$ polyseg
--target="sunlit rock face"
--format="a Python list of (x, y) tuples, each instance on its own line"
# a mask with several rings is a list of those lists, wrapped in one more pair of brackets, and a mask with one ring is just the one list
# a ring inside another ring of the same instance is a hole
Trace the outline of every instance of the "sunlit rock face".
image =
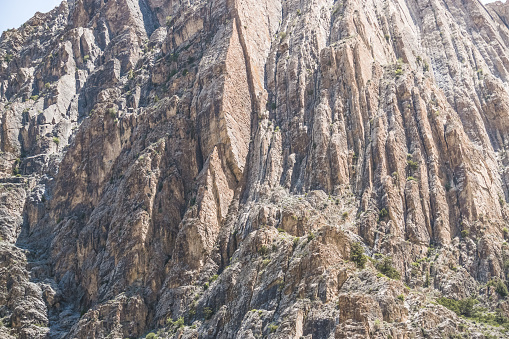
[[(509, 270), (509, 212), (506, 202), (509, 196), (509, 6), (499, 2), (484, 6), (476, 0), (312, 0), (139, 0), (80, 0), (64, 2), (48, 14), (37, 14), (21, 27), (1, 34), (0, 47), (0, 338), (378, 338), (505, 337), (504, 326), (509, 309), (504, 290)], [(445, 298), (463, 301), (473, 295), (477, 300), (473, 313), (462, 317), (443, 306)], [(368, 258), (363, 268), (353, 259), (359, 247)]]

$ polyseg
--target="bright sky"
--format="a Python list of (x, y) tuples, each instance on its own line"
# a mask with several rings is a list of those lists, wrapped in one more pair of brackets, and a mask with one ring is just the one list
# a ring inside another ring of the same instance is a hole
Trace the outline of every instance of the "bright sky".
[[(30, 18), (38, 11), (43, 12), (47, 12), (60, 4), (61, 0), (0, 0), (0, 33), (10, 28), (17, 28), (20, 26)], [(484, 3), (494, 2), (494, 0), (480, 0)]]
[(33, 16), (37, 12), (48, 12), (60, 4), (62, 0), (0, 0), (0, 33), (11, 28), (17, 28)]

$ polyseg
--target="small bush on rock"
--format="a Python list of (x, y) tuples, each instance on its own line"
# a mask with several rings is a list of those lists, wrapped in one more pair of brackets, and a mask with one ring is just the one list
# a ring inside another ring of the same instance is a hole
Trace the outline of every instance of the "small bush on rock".
[(357, 267), (361, 269), (364, 269), (367, 259), (365, 255), (364, 256), (364, 251), (360, 243), (357, 242), (352, 244), (350, 254), (350, 259), (355, 263), (356, 263)]

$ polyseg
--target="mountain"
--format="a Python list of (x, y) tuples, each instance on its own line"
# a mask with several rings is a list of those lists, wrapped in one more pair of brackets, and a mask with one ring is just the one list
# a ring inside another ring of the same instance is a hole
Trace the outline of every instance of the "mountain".
[(498, 2), (486, 5), (474, 0), (68, 0), (47, 14), (38, 13), (20, 28), (3, 32), (0, 41), (0, 338), (7, 338), (362, 338), (509, 338), (509, 244), (509, 51), (509, 4)]

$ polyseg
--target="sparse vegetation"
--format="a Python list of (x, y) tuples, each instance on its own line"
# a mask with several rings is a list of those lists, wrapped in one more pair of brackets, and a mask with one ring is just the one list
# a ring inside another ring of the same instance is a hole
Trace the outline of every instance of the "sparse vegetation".
[(405, 300), (405, 296), (402, 294), (401, 294), (397, 296), (398, 300), (403, 301)]
[(278, 327), (278, 326), (273, 323), (269, 325), (269, 329), (270, 333), (273, 333), (277, 331)]
[(205, 319), (208, 320), (212, 317), (213, 313), (213, 310), (209, 307), (204, 307), (203, 311)]
[(491, 286), (495, 287), (495, 291), (503, 298), (504, 298), (509, 295), (509, 293), (508, 289), (506, 285), (503, 280), (497, 279), (492, 279), (487, 285), (488, 287)]
[(308, 234), (307, 238), (308, 242), (312, 241), (315, 237), (314, 233), (312, 232)]
[(210, 284), (211, 283), (215, 282), (218, 278), (218, 275), (216, 274), (212, 276), (209, 280)]
[(184, 318), (182, 317), (180, 317), (176, 320), (171, 319), (173, 318), (167, 318), (166, 322), (168, 326), (172, 327), (174, 329), (179, 329), (183, 327), (184, 327), (185, 323), (184, 322)]
[(467, 238), (469, 235), (469, 231), (467, 230), (462, 230), (461, 233), (461, 237), (463, 238)]
[(165, 23), (167, 27), (171, 27), (172, 18), (171, 16), (167, 16), (166, 19)]
[(52, 141), (57, 145), (59, 145), (60, 141), (58, 137), (53, 137)]
[(400, 273), (396, 270), (393, 266), (392, 258), (390, 256), (386, 256), (380, 261), (375, 265), (378, 270), (386, 276), (390, 278), (395, 280), (399, 280), (401, 277)]
[(389, 213), (388, 212), (386, 208), (382, 208), (384, 209), (380, 210), (379, 215), (380, 219), (382, 219), (388, 216)]
[(30, 97), (31, 100), (36, 101), (39, 99), (39, 95), (34, 95)]
[(408, 159), (407, 162), (408, 168), (412, 171), (413, 171), (417, 170), (419, 165), (417, 165), (419, 164), (411, 159)]
[(266, 245), (262, 245), (258, 251), (259, 254), (262, 255), (267, 255), (269, 253), (269, 249)]
[(358, 268), (363, 269), (365, 268), (365, 265), (367, 261), (367, 259), (364, 253), (364, 249), (362, 247), (360, 243), (357, 242), (352, 244), (350, 254), (350, 260), (354, 262), (357, 266)]
[(116, 118), (117, 114), (117, 111), (113, 108), (108, 108), (106, 111), (106, 112), (110, 117), (115, 118)]
[(148, 339), (156, 339), (157, 337), (157, 335), (155, 333), (151, 332), (152, 333), (148, 333), (145, 338)]

